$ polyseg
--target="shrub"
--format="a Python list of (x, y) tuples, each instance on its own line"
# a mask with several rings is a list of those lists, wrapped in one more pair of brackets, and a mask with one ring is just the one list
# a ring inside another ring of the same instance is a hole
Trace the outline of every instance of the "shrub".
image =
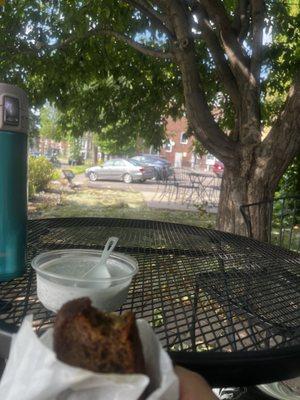
[(57, 169), (54, 169), (54, 171), (52, 175), (52, 180), (55, 180), (56, 181), (60, 179), (61, 177), (61, 171)]
[(29, 160), (29, 184), (28, 182), (29, 198), (33, 197), (36, 193), (46, 189), (51, 180), (55, 179), (55, 172), (54, 168), (50, 162), (44, 157), (31, 157), (30, 155)]

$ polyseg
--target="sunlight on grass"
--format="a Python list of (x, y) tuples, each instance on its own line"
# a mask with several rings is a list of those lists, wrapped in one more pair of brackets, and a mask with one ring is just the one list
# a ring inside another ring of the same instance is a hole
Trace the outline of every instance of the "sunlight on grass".
[(81, 189), (77, 192), (62, 193), (60, 204), (46, 204), (42, 201), (35, 204), (35, 209), (34, 218), (73, 217), (105, 217), (135, 219), (146, 219), (188, 224), (207, 227), (214, 227), (215, 223), (215, 216), (194, 211), (169, 210), (149, 208), (143, 198), (142, 194), (131, 190), (117, 190), (105, 189), (99, 190), (85, 189)]
[(136, 192), (130, 191), (121, 191), (108, 189), (96, 190), (92, 190), (89, 189), (85, 190), (81, 190), (75, 193), (70, 193), (63, 196), (63, 202), (67, 204), (71, 203), (79, 207), (83, 206), (84, 207), (100, 208), (105, 207), (122, 208), (126, 207), (133, 208), (137, 208), (145, 206), (145, 203), (141, 194)]

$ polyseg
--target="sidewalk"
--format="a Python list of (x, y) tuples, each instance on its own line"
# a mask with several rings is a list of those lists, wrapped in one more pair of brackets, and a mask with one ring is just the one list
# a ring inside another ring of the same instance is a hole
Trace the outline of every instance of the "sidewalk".
[(178, 210), (187, 211), (197, 211), (196, 207), (192, 205), (187, 206), (186, 204), (182, 204), (180, 200), (177, 200), (169, 201), (165, 199), (160, 200), (159, 197), (161, 195), (157, 194), (155, 197), (155, 191), (154, 193), (142, 191), (140, 193), (142, 194), (148, 207), (150, 208), (161, 209)]

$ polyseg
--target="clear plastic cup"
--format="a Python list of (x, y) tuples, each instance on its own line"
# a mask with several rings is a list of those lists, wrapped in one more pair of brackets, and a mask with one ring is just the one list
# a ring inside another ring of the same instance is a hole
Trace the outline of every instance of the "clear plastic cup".
[[(105, 311), (113, 311), (117, 309), (125, 302), (133, 276), (138, 272), (138, 265), (136, 260), (132, 257), (116, 252), (112, 252), (107, 262), (107, 268), (111, 276), (110, 278), (105, 277), (101, 277), (101, 266), (99, 262), (103, 251), (79, 249), (67, 249), (65, 250), (56, 250), (42, 253), (34, 258), (31, 263), (37, 274), (37, 294), (40, 301), (46, 308), (52, 311), (57, 312), (63, 304), (70, 300), (81, 297), (89, 297), (93, 305), (99, 309)], [(92, 273), (86, 273), (94, 268)]]

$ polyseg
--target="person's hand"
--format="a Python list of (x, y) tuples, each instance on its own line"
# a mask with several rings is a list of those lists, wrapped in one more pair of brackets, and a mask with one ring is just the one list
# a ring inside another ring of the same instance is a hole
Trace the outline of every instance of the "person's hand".
[(180, 400), (217, 400), (217, 397), (213, 393), (207, 382), (200, 375), (196, 373), (179, 366), (175, 366), (175, 372), (179, 378), (180, 390)]

